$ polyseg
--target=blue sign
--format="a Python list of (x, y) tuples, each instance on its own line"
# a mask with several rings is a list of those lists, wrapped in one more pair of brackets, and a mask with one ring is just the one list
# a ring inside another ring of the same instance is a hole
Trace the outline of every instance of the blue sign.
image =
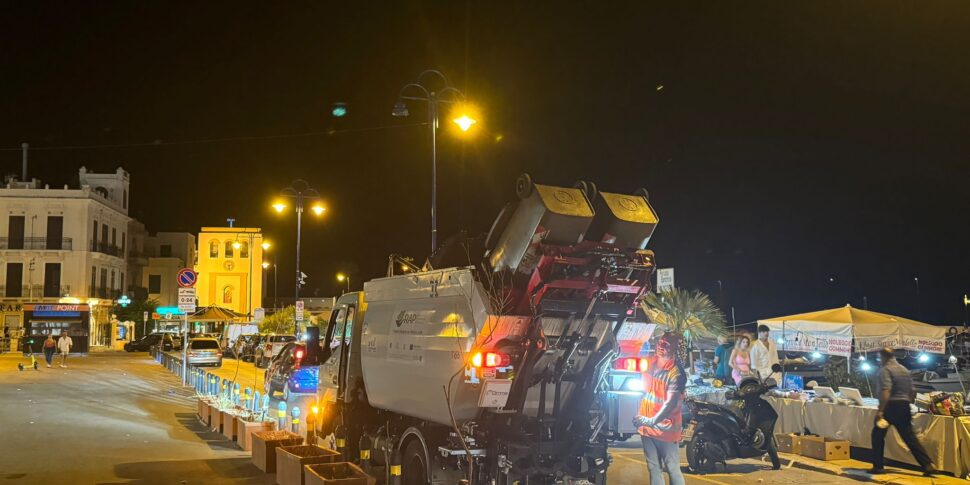
[(189, 288), (194, 287), (197, 280), (197, 273), (189, 268), (184, 268), (178, 272), (177, 278), (177, 282), (179, 286), (185, 288)]

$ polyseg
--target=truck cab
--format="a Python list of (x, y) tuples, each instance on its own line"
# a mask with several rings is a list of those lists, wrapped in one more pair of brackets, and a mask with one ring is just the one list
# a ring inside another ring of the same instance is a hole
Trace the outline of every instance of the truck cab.
[(352, 344), (361, 338), (362, 325), (356, 323), (363, 321), (365, 306), (362, 292), (346, 293), (338, 298), (331, 313), (331, 317), (325, 334), (321, 339), (321, 348), (318, 394), (322, 403), (336, 403), (339, 399), (346, 403), (350, 394), (363, 386), (359, 353)]

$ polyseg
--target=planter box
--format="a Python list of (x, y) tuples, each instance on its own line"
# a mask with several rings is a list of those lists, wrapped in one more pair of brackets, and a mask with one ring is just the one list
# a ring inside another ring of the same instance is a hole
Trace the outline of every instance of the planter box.
[(825, 461), (838, 460), (849, 460), (851, 442), (843, 440), (835, 440), (827, 438), (815, 436), (803, 436), (801, 439), (801, 454), (807, 457)]
[(234, 410), (223, 410), (221, 414), (222, 434), (228, 439), (232, 441), (236, 440), (236, 424), (238, 420)]
[(252, 436), (254, 432), (271, 431), (275, 428), (275, 424), (271, 421), (258, 421), (252, 422), (238, 419), (236, 420), (237, 432), (236, 444), (242, 449), (248, 452), (252, 450)]
[(209, 426), (212, 431), (221, 433), (221, 412), (218, 406), (218, 403), (210, 403), (209, 410)]
[(295, 446), (303, 443), (303, 439), (300, 435), (287, 431), (261, 431), (252, 434), (252, 461), (259, 469), (266, 473), (275, 473), (276, 469), (276, 448), (283, 446)]
[(777, 446), (777, 450), (780, 452), (794, 454), (801, 454), (802, 452), (801, 442), (802, 436), (793, 434), (775, 434), (775, 438)]
[(280, 485), (305, 485), (304, 465), (331, 463), (341, 461), (340, 453), (314, 445), (299, 445), (297, 446), (284, 446), (276, 448), (276, 482)]
[(201, 420), (205, 418), (203, 418), (207, 413), (207, 404), (204, 398), (199, 397), (197, 400), (197, 417)]
[(304, 469), (305, 471), (305, 485), (376, 485), (376, 478), (370, 476), (365, 473), (358, 467), (352, 463), (346, 462), (341, 462), (337, 463), (306, 465)]

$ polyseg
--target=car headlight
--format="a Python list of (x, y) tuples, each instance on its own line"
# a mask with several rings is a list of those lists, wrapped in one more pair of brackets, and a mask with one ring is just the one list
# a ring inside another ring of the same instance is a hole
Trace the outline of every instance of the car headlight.
[(638, 378), (628, 378), (623, 385), (623, 389), (627, 391), (644, 392), (644, 384), (642, 379)]

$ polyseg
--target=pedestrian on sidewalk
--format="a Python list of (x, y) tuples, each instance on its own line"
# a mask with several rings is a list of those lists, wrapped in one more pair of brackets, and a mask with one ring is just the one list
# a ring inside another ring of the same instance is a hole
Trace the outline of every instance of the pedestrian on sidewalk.
[(52, 334), (48, 334), (48, 335), (43, 345), (43, 349), (45, 357), (47, 367), (51, 369), (54, 354), (57, 348), (57, 342), (53, 338)]
[(61, 360), (60, 367), (64, 368), (67, 367), (66, 363), (67, 357), (73, 344), (72, 338), (65, 333), (63, 333), (58, 340), (57, 346), (60, 351), (61, 355)]
[(642, 371), (644, 394), (640, 408), (640, 414), (634, 418), (634, 423), (638, 428), (648, 468), (651, 484), (664, 484), (663, 472), (666, 471), (669, 477), (669, 485), (686, 485), (680, 467), (680, 457), (679, 446), (682, 436), (682, 415), (681, 408), (686, 390), (686, 374), (677, 359), (680, 337), (672, 333), (667, 333), (661, 337), (657, 344), (656, 355), (647, 360), (647, 369)]
[[(894, 426), (915, 459), (921, 467), (925, 476), (933, 476), (936, 470), (924, 448), (918, 440), (913, 430), (910, 406), (915, 397), (915, 393), (910, 372), (896, 361), (893, 349), (888, 347), (880, 350), (881, 367), (877, 383), (879, 406), (872, 430), (871, 438), (874, 460), (873, 467), (868, 473), (875, 474), (885, 473), (884, 464), (884, 453), (885, 439), (889, 425)], [(883, 423), (884, 427), (880, 427), (879, 422), (884, 419), (889, 424)]]

